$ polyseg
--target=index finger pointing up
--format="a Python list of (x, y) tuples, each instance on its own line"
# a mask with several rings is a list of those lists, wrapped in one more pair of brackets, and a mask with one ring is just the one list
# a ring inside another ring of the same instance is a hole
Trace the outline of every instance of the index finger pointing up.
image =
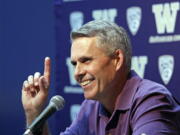
[(46, 57), (44, 63), (44, 77), (46, 78), (48, 82), (50, 82), (50, 78), (51, 66), (51, 61), (49, 57)]

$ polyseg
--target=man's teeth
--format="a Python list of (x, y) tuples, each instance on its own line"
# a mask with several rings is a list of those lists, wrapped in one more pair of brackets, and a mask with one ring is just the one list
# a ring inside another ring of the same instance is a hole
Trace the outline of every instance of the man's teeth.
[(82, 81), (81, 85), (84, 86), (90, 83), (92, 81), (88, 80), (83, 82)]

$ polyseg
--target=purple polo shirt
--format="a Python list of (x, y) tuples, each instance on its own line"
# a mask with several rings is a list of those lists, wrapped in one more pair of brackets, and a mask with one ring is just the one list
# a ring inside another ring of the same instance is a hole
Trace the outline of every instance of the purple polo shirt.
[(180, 135), (180, 107), (169, 91), (163, 86), (157, 83), (144, 79), (140, 78), (134, 71), (131, 71), (128, 79), (121, 93), (118, 97), (116, 101), (115, 109), (112, 115), (97, 101), (90, 100), (86, 100), (82, 103), (80, 111), (76, 120), (72, 123), (70, 127), (66, 129), (64, 133), (60, 133), (60, 135)]

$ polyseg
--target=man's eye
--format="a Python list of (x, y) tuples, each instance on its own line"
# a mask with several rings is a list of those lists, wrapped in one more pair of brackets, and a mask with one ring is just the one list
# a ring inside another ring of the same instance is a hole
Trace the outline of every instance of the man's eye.
[(71, 64), (74, 66), (76, 66), (77, 62), (73, 61), (71, 61)]
[(82, 63), (86, 63), (91, 61), (93, 59), (91, 58), (82, 58), (81, 61)]

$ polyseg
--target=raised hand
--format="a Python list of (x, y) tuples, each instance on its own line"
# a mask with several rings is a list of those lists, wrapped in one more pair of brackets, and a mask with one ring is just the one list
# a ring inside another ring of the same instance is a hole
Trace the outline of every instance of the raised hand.
[(51, 62), (49, 57), (46, 57), (44, 61), (44, 74), (42, 75), (38, 72), (37, 72), (33, 75), (29, 75), (27, 79), (27, 80), (24, 81), (22, 91), (22, 101), (23, 107), (25, 111), (27, 122), (27, 124), (30, 124), (34, 119), (34, 118), (38, 116), (43, 109), (46, 102), (48, 96), (48, 92), (50, 84), (50, 76), (51, 66)]

